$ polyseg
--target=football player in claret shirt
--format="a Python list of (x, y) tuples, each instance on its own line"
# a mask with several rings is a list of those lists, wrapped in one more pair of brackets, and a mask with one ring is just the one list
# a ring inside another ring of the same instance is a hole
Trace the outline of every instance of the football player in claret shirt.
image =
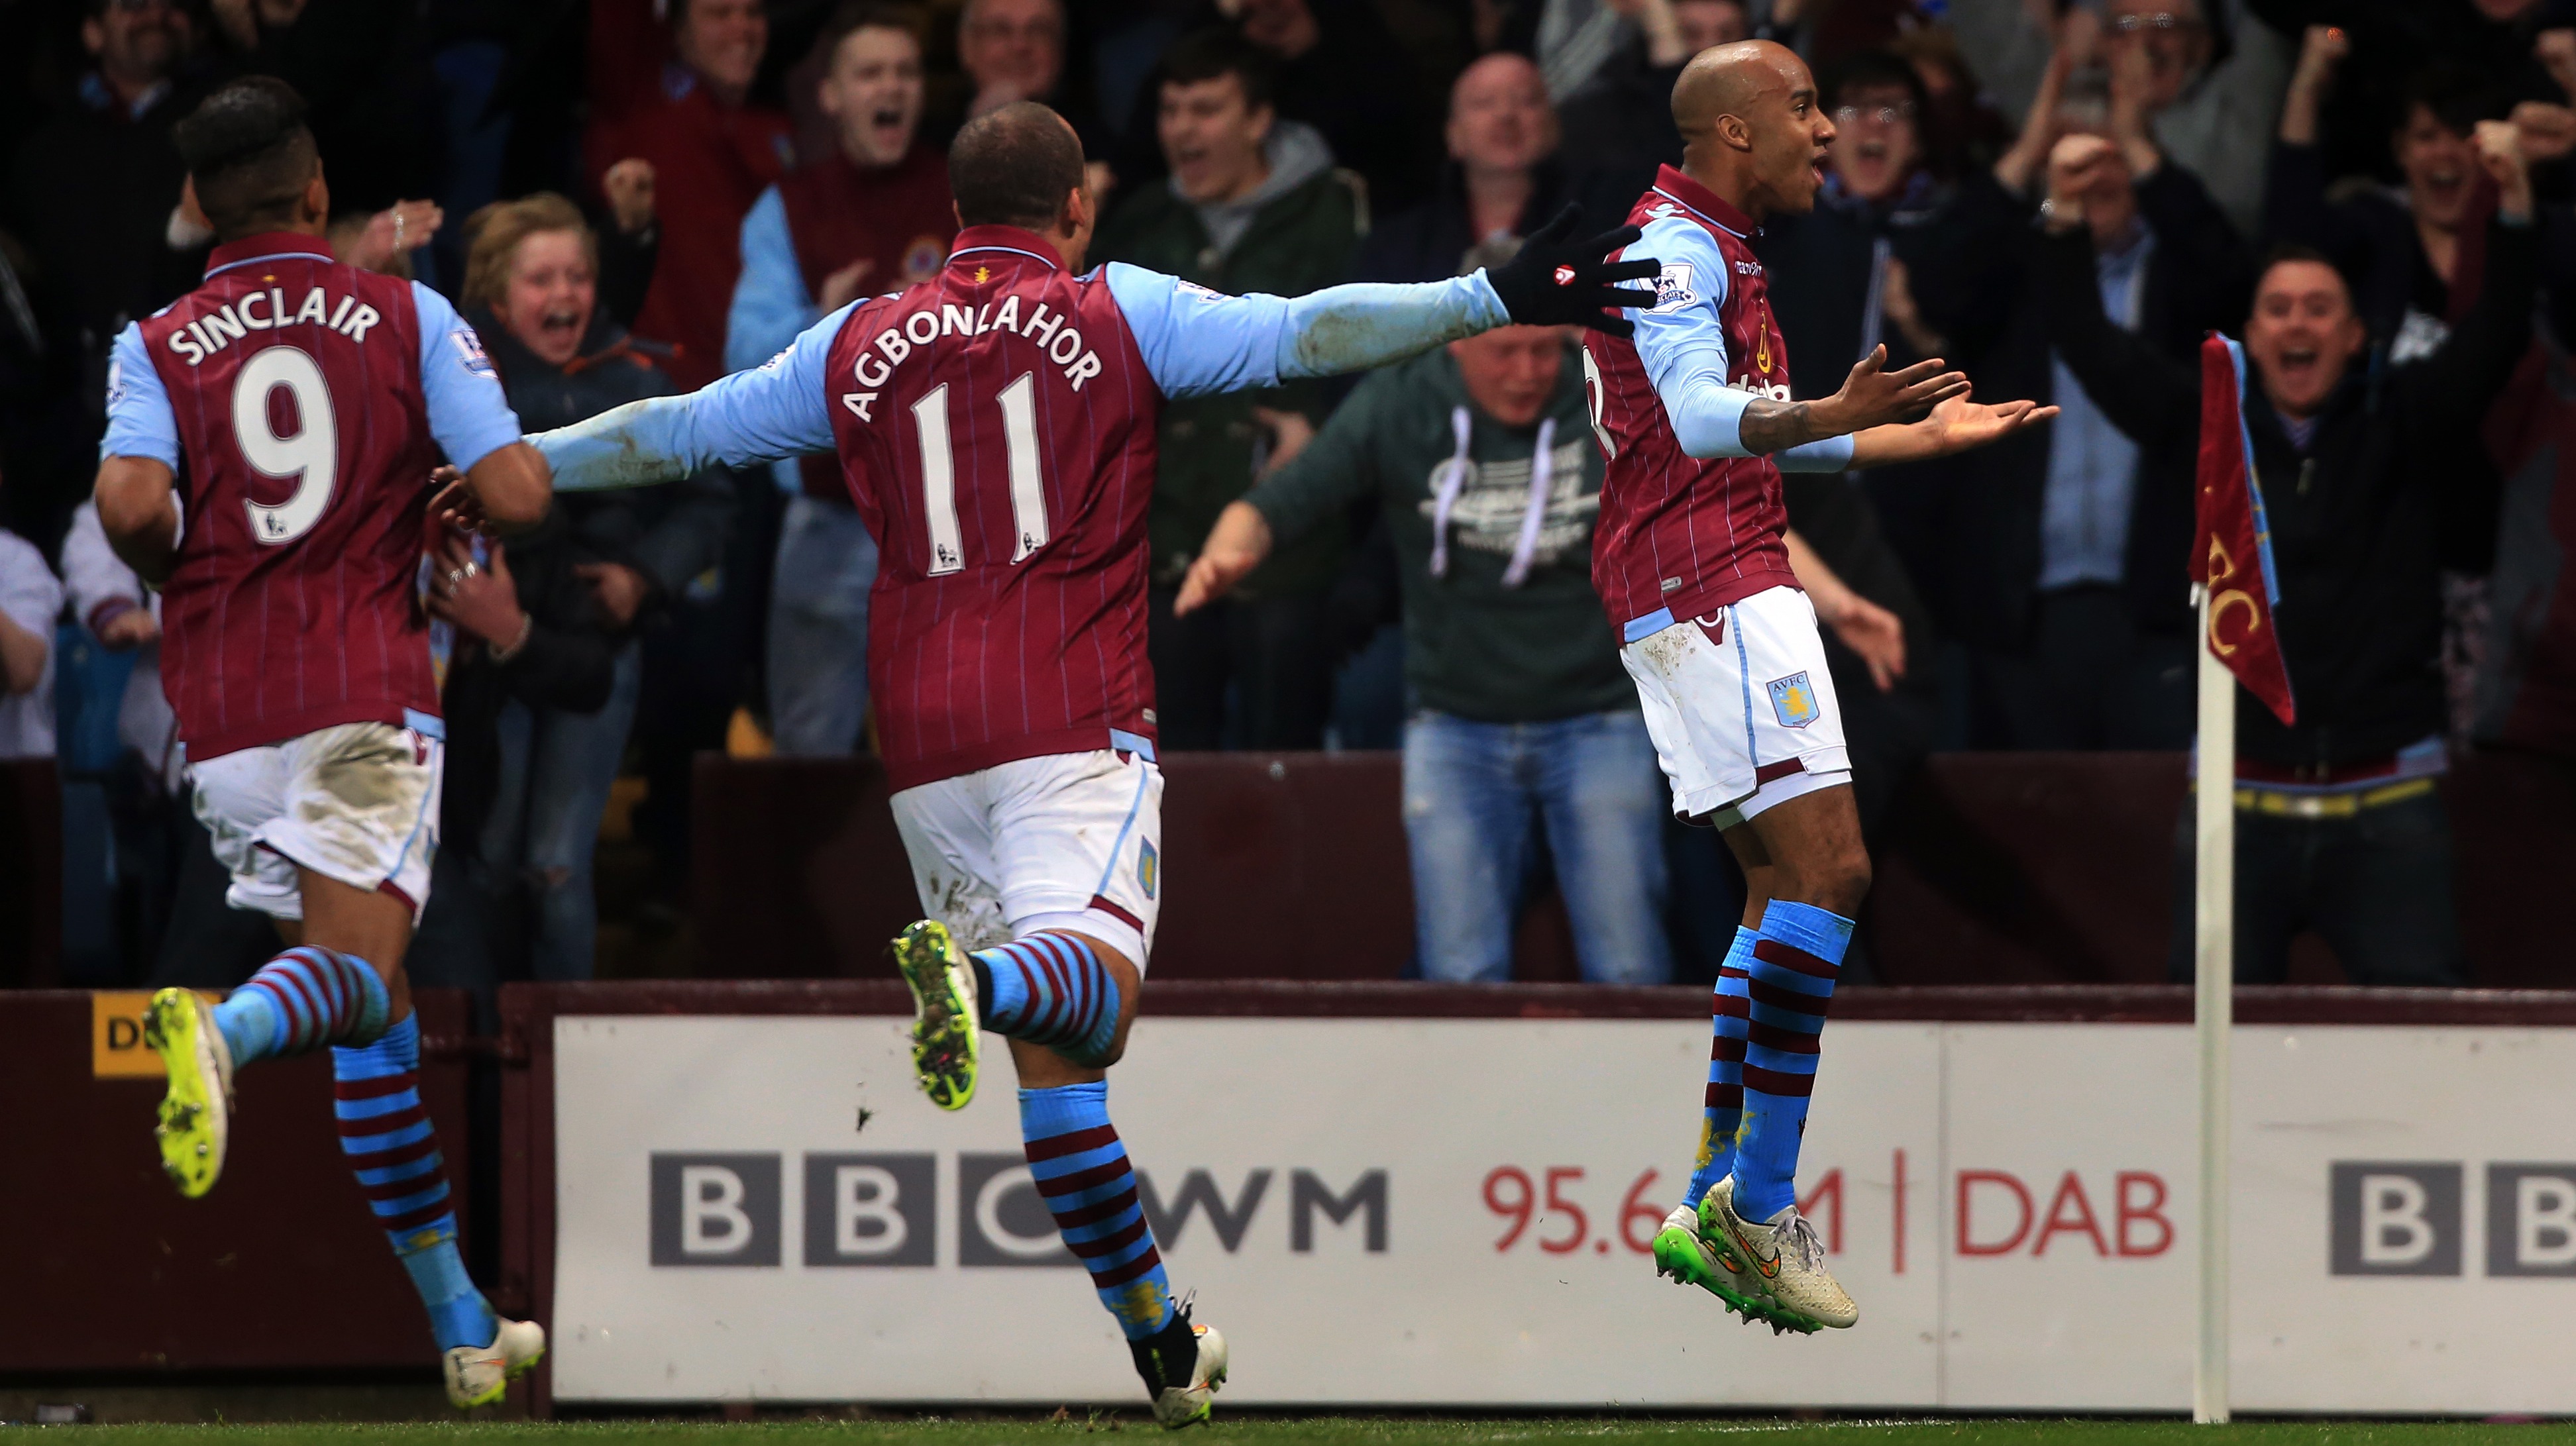
[(1858, 1316), (1796, 1204), (1796, 1163), (1833, 983), (1869, 880), (1840, 717), (1813, 613), (1786, 560), (1780, 470), (1836, 471), (1940, 456), (1985, 444), (2055, 414), (2024, 400), (1991, 407), (1971, 402), (1967, 380), (1937, 359), (1888, 373), (1883, 347), (1859, 362), (1834, 396), (1792, 402), (1787, 357), (1750, 238), (1765, 215), (1811, 210), (1834, 133), (1804, 62), (1778, 44), (1746, 42), (1704, 50), (1685, 67), (1672, 96), (1685, 164), (1665, 168), (1629, 216), (1659, 264), (1654, 305), (1633, 311), (1634, 335), (1589, 337), (1583, 360), (1597, 436), (1608, 460), (1594, 545), (1594, 574), (1671, 786), (1676, 815), (1720, 828), (1748, 878), (1747, 908), (1718, 982), (1698, 1169), (1654, 1244), (1659, 1269), (1783, 1330), (1851, 1326)]
[(323, 241), (329, 197), (301, 101), (283, 82), (258, 78), (226, 85), (174, 128), (194, 198), (218, 237), (202, 287), (116, 338), (95, 497), (116, 553), (163, 593), (161, 664), (200, 815), (231, 878), (228, 902), (273, 917), (290, 947), (217, 1006), (181, 989), (155, 994), (144, 1026), (170, 1081), (156, 1130), (165, 1169), (185, 1196), (206, 1194), (225, 1163), (234, 1072), (260, 1059), (333, 1047), (338, 1133), (365, 1195), (428, 1307), (451, 1398), (461, 1407), (492, 1402), (544, 1349), (539, 1326), (498, 1319), (463, 1269), (443, 1161), (416, 1087), (419, 1038), (402, 961), (428, 889), (437, 827), (443, 732), (418, 584), (431, 473), (443, 453), (493, 524), (532, 525), (549, 506), (546, 464), (528, 445), (473, 332), (435, 291), (334, 262)]
[(1027, 1161), (1064, 1237), (1126, 1335), (1160, 1421), (1173, 1427), (1204, 1419), (1227, 1366), (1224, 1342), (1175, 1305), (1105, 1098), (1106, 1070), (1124, 1051), (1163, 889), (1152, 679), (1146, 657), (1146, 522), (1164, 401), (1380, 365), (1513, 321), (1628, 328), (1612, 308), (1648, 297), (1607, 283), (1655, 274), (1652, 261), (1603, 262), (1634, 230), (1577, 241), (1570, 207), (1502, 268), (1431, 285), (1334, 287), (1298, 299), (1227, 296), (1129, 265), (1079, 272), (1094, 220), (1078, 140), (1047, 107), (1022, 101), (972, 121), (955, 140), (948, 165), (961, 230), (938, 276), (830, 314), (771, 361), (685, 397), (642, 401), (534, 438), (563, 488), (632, 485), (807, 452), (831, 452), (883, 557), (870, 613), (869, 667), (896, 818), (929, 919), (906, 929), (894, 951), (917, 1001), (915, 1070), (934, 1103), (961, 1109), (974, 1093), (983, 1033), (1011, 1041)]

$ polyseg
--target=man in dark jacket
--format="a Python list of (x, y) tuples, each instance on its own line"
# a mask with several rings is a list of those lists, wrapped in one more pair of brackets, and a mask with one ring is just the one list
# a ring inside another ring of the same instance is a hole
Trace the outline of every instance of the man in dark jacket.
[[(1182, 621), (1171, 616), (1174, 591), (1219, 512), (1251, 486), (1270, 453), (1270, 428), (1311, 426), (1327, 409), (1323, 383), (1301, 382), (1273, 389), (1173, 402), (1164, 409), (1150, 530), (1153, 559), (1149, 645), (1156, 678), (1161, 742), (1170, 749), (1320, 747), (1334, 661), (1325, 616), (1326, 589), (1343, 559), (1346, 529), (1323, 528), (1271, 560), (1234, 598)], [(1366, 222), (1356, 183), (1338, 171), (1315, 130), (1277, 118), (1271, 106), (1269, 57), (1228, 30), (1200, 32), (1174, 47), (1160, 73), (1160, 133), (1172, 176), (1129, 195), (1098, 233), (1094, 258), (1129, 262), (1225, 293), (1261, 292), (1293, 297), (1344, 280)], [(1230, 683), (1239, 691), (1239, 712), (1229, 730), (1226, 701)]]
[[(1946, 341), (1984, 396), (2040, 396), (2067, 409), (2049, 428), (2008, 438), (1947, 485), (1938, 547), (1912, 549), (1909, 561), (1929, 553), (1946, 626), (1967, 645), (1972, 674), (1972, 736), (1982, 747), (2179, 749), (2191, 729), (2189, 618), (2180, 577), (2191, 538), (2190, 438), (2131, 438), (2109, 422), (2052, 348), (2027, 207), (1993, 176), (1964, 180), (1958, 209), (1967, 277), (1914, 277), (1914, 298), (1930, 331)], [(2076, 133), (2056, 142), (2043, 214), (2093, 239), (2097, 303), (2123, 332), (2187, 367), (2203, 332), (2241, 319), (2250, 270), (2244, 244), (2194, 176), (2166, 162), (2142, 133), (2118, 138)], [(2088, 157), (2099, 161), (2079, 171), (2057, 162)], [(1902, 512), (1890, 510), (1900, 535), (1908, 525)]]
[(1498, 51), (1464, 69), (1452, 87), (1445, 137), (1449, 157), (1431, 200), (1377, 222), (1359, 252), (1351, 280), (1417, 283), (1456, 275), (1459, 259), (1475, 246), (1499, 237), (1516, 237), (1553, 216), (1569, 200), (1585, 207), (1588, 218), (1603, 230), (1618, 223), (1642, 184), (1632, 175), (1609, 182), (1591, 170), (1569, 168), (1559, 155), (1557, 124), (1539, 68), (1525, 56)]
[[(2292, 936), (2313, 927), (2361, 984), (2460, 984), (2448, 820), (2433, 780), (2443, 769), (2438, 524), (2487, 404), (2510, 375), (2527, 342), (2540, 251), (2529, 186), (2509, 125), (2480, 126), (2480, 160), (2501, 193), (2480, 297), (2431, 357), (2405, 368), (2364, 367), (2369, 337), (2345, 279), (2316, 251), (2285, 250), (2263, 271), (2245, 337), (2260, 396), (2248, 396), (2245, 414), (2271, 532), (2281, 598), (2275, 617), (2298, 717), (2286, 727), (2249, 696), (2239, 699), (2235, 959), (2240, 982), (2281, 981)], [(2199, 372), (2111, 324), (2099, 303), (2089, 237), (2079, 224), (2052, 224), (2039, 250), (2056, 346), (2091, 398), (2131, 438), (2186, 455), (2197, 443)], [(2189, 920), (2188, 820), (2176, 918)], [(2173, 958), (2178, 975), (2188, 971), (2188, 922), (2178, 922)], [(2151, 485), (2188, 488), (2188, 470)], [(2179, 565), (2165, 579), (2179, 591)]]
[[(1566, 152), (1606, 171), (1651, 177), (1657, 165), (1681, 163), (1682, 140), (1671, 113), (1671, 96), (1682, 67), (1701, 50), (1757, 37), (1744, 0), (1672, 0), (1670, 8), (1677, 41), (1668, 51), (1642, 30), (1558, 106)], [(1766, 34), (1758, 38), (1788, 38)]]
[(1884, 343), (1891, 367), (1942, 354), (1942, 338), (1924, 324), (1908, 284), (1915, 269), (1935, 276), (1955, 273), (1960, 265), (1939, 253), (1967, 229), (1943, 224), (1952, 193), (1932, 175), (1921, 129), (1929, 100), (1912, 65), (1880, 52), (1867, 52), (1829, 73), (1823, 82), (1824, 100), (1834, 116), (1839, 136), (1827, 156), (1828, 172), (1814, 211), (1768, 219), (1756, 244), (1767, 271), (1770, 299), (1783, 335), (1796, 339), (1801, 370), (1823, 382)]
[(1661, 832), (1666, 803), (1650, 737), (1588, 575), (1604, 463), (1591, 432), (1580, 368), (1555, 329), (1509, 326), (1375, 373), (1358, 388), (1301, 454), (1225, 510), (1179, 599), (1185, 611), (1209, 604), (1281, 542), (1337, 520), (1363, 496), (1381, 499), (1401, 569), (1407, 690), (1415, 703), (1404, 730), (1404, 814), (1413, 868), (1418, 955), (1424, 978), (1453, 982), (1507, 982), (1521, 886), (1540, 819), (1588, 981), (1661, 984), (1670, 977)]
[[(186, 174), (170, 132), (203, 92), (188, 71), (193, 26), (184, 7), (156, 0), (130, 5), (91, 0), (80, 30), (96, 65), (15, 155), (0, 223), (32, 251), (24, 300), (0, 315), (13, 351), (29, 303), (50, 333), (51, 358), (27, 358), (27, 408), (0, 444), (17, 464), (10, 510), (49, 547), (88, 488), (89, 467), (73, 465), (103, 431), (109, 346), (127, 323), (152, 313), (196, 285), (199, 257), (175, 254), (166, 239)], [(76, 422), (61, 414), (77, 394)], [(58, 399), (53, 407), (34, 401), (38, 393)]]

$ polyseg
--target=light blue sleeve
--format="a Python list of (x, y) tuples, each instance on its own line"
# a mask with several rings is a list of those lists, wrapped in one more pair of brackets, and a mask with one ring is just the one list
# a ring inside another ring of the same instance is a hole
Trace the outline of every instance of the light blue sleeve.
[(743, 466), (834, 449), (824, 378), (828, 351), (855, 302), (803, 331), (788, 347), (757, 368), (735, 372), (685, 396), (652, 398), (624, 404), (584, 421), (528, 438), (552, 466), (557, 491), (578, 491), (633, 487), (678, 480), (712, 465)]
[(107, 378), (107, 428), (100, 444), (100, 457), (125, 456), (156, 460), (176, 473), (181, 468), (181, 447), (174, 414), (164, 385), (147, 354), (138, 323), (128, 323), (113, 343)]
[(1507, 323), (1510, 317), (1482, 271), (1441, 282), (1406, 285), (1364, 283), (1330, 287), (1293, 299), (1264, 294), (1232, 296), (1123, 262), (1105, 267), (1107, 283), (1136, 338), (1151, 376), (1166, 397), (1182, 398), (1271, 386), (1281, 381), (1372, 369)]
[(430, 432), (451, 464), (466, 472), (490, 453), (521, 439), (521, 426), (477, 334), (441, 294), (416, 281), (411, 287), (421, 330), (420, 370)]
[(1782, 472), (1841, 472), (1850, 468), (1855, 446), (1855, 434), (1846, 433), (1774, 452), (1770, 458)]
[[(724, 364), (729, 373), (758, 366), (788, 346), (820, 317), (821, 311), (806, 287), (778, 187), (766, 189), (742, 222), (740, 237), (742, 267), (729, 309)], [(797, 461), (786, 459), (772, 464), (772, 479), (784, 493), (802, 490)]]
[(1662, 267), (1654, 282), (1658, 300), (1654, 307), (1631, 309), (1626, 313), (1635, 325), (1634, 344), (1686, 454), (1699, 458), (1747, 456), (1738, 435), (1741, 415), (1754, 396), (1727, 383), (1728, 360), (1720, 310), (1728, 293), (1731, 271), (1725, 256), (1703, 228), (1677, 216), (1651, 220), (1628, 250), (1658, 258)]

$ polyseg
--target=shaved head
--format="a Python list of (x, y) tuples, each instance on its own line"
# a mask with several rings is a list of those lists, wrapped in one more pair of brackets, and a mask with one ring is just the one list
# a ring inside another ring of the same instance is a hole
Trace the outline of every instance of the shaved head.
[(1750, 40), (1711, 48), (1698, 54), (1684, 68), (1671, 98), (1675, 123), (1687, 143), (1708, 130), (1721, 115), (1749, 119), (1764, 97), (1775, 92), (1783, 98), (1796, 88), (1814, 89), (1806, 64), (1789, 48), (1768, 40)]
[(1701, 52), (1686, 65), (1672, 93), (1672, 112), (1685, 146), (1683, 171), (1757, 221), (1771, 212), (1802, 213), (1811, 209), (1834, 131), (1819, 102), (1815, 81), (1806, 64), (1789, 48), (1770, 41), (1754, 40), (1716, 46)]

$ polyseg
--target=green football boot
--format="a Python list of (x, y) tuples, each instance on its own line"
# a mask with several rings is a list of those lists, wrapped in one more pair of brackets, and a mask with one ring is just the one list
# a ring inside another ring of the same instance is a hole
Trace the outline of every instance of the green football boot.
[(891, 944), (896, 961), (916, 1003), (916, 1019), (911, 1033), (913, 1061), (919, 1086), (935, 1105), (952, 1111), (964, 1108), (975, 1094), (980, 1054), (980, 1029), (973, 970), (944, 925), (934, 920), (923, 920), (907, 927)]
[(145, 1043), (162, 1057), (168, 1077), (167, 1094), (158, 1109), (155, 1132), (164, 1170), (185, 1198), (201, 1198), (213, 1188), (223, 1167), (227, 1150), (233, 1067), (227, 1044), (212, 1017), (211, 1007), (193, 991), (168, 987), (155, 993), (147, 1008), (143, 1025)]

